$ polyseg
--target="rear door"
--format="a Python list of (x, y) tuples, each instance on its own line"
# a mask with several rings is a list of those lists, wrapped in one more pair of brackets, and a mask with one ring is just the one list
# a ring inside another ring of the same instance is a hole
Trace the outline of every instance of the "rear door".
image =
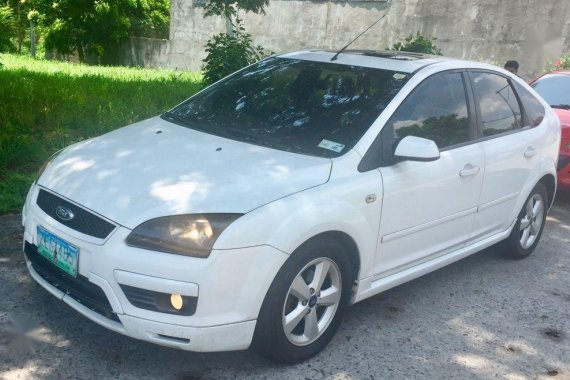
[(519, 211), (517, 207), (519, 196), (527, 196), (521, 192), (529, 176), (534, 159), (538, 152), (538, 147), (531, 129), (534, 127), (528, 117), (524, 117), (520, 101), (509, 79), (496, 73), (483, 71), (471, 71), (469, 74), (478, 116), (478, 126), (481, 144), (485, 155), (485, 174), (477, 214), (473, 228), (471, 240), (476, 241), (506, 230), (514, 220)]

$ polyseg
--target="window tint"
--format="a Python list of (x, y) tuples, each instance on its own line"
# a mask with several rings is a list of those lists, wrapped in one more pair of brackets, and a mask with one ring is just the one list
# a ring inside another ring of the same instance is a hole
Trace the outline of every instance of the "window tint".
[(470, 141), (467, 103), (463, 81), (460, 73), (444, 73), (430, 77), (420, 84), (408, 98), (404, 101), (391, 120), (394, 132), (394, 137), (396, 142), (407, 136), (417, 136), (435, 141), (440, 149)]
[(489, 73), (473, 73), (472, 76), (475, 96), (478, 103), (481, 115), (481, 120), (484, 136), (490, 136), (514, 130), (521, 127), (522, 124), (520, 107), (516, 96), (507, 79), (501, 76)]
[(549, 74), (537, 80), (532, 86), (536, 92), (544, 98), (548, 104), (554, 107), (558, 106), (562, 108), (566, 108), (570, 107), (570, 75), (562, 74)]
[(514, 86), (526, 112), (530, 125), (534, 127), (540, 124), (544, 118), (545, 114), (545, 110), (542, 104), (526, 89), (518, 83), (514, 82)]
[(240, 72), (221, 81), (196, 95), (163, 116), (168, 120), (208, 133), (232, 139), (281, 150), (324, 157), (335, 157), (344, 154), (358, 141), (410, 77), (410, 74), (386, 70), (332, 63), (279, 58), (269, 58), (253, 65)]

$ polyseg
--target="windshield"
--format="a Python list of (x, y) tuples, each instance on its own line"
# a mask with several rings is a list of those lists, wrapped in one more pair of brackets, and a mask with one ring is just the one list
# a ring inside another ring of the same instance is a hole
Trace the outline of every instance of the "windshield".
[(549, 74), (537, 80), (532, 86), (546, 101), (550, 105), (554, 107), (570, 108), (570, 75), (558, 74)]
[(243, 70), (199, 93), (164, 115), (163, 118), (194, 129), (223, 137), (281, 150), (323, 157), (335, 157), (343, 154), (353, 147), (411, 76), (410, 74), (371, 68), (283, 58), (269, 58)]

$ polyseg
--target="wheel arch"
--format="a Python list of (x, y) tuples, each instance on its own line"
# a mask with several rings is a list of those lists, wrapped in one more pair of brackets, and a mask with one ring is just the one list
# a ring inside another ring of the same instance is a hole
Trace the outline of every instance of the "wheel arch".
[(334, 241), (341, 245), (348, 254), (349, 259), (351, 264), (351, 268), (353, 276), (353, 281), (355, 281), (359, 278), (359, 274), (361, 266), (361, 262), (360, 253), (357, 244), (351, 236), (344, 232), (336, 230), (332, 230), (330, 231), (322, 232), (308, 239), (295, 250), (296, 251), (300, 248), (307, 243), (315, 240), (319, 240)]
[(548, 199), (548, 204), (549, 208), (551, 207), (554, 202), (555, 195), (556, 189), (556, 181), (555, 177), (551, 174), (545, 174), (539, 181), (539, 183), (541, 183), (546, 187)]
[[(294, 346), (284, 333), (283, 328), (275, 327), (281, 325), (278, 321), (283, 321), (284, 301), (287, 306), (287, 300), (294, 278), (299, 274), (298, 269), (327, 254), (321, 254), (318, 248), (322, 245), (329, 250), (340, 245), (340, 252), (330, 253), (330, 257), (336, 258), (336, 264), (342, 264), (337, 260), (341, 260), (344, 267), (348, 265), (353, 269), (358, 267), (359, 259), (356, 243), (349, 235), (340, 231), (333, 231), (329, 230), (314, 235), (303, 242), (294, 250), (283, 264), (279, 272), (266, 292), (258, 317), (252, 342), (260, 354), (271, 359), (287, 363), (295, 363), (313, 356), (325, 347), (332, 338), (341, 322), (343, 312), (352, 300), (354, 285), (343, 279), (341, 297), (338, 302), (338, 310), (335, 311), (334, 318), (329, 321), (315, 341), (310, 342), (306, 345)], [(346, 250), (351, 253), (346, 258), (341, 254)], [(356, 273), (351, 273), (353, 278), (357, 278)], [(286, 293), (282, 291), (289, 288)]]

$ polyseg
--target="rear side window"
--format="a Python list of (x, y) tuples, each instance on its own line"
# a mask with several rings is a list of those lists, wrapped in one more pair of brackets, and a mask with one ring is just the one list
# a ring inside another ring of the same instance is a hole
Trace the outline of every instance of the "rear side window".
[(518, 83), (514, 82), (514, 86), (521, 101), (524, 109), (528, 117), (530, 126), (534, 127), (540, 124), (544, 118), (545, 114), (545, 110), (542, 104), (526, 89)]
[(501, 76), (494, 74), (482, 72), (472, 72), (473, 87), (478, 108), (480, 112), (483, 136), (487, 137), (515, 130), (522, 127), (522, 115), (518, 100), (512, 88), (507, 79)]
[(441, 149), (451, 146), (468, 142), (470, 138), (468, 116), (468, 110), (464, 84), (461, 73), (452, 72), (434, 75), (422, 82), (402, 104), (391, 119), (396, 142), (407, 136), (415, 136), (433, 140), (437, 145)]

